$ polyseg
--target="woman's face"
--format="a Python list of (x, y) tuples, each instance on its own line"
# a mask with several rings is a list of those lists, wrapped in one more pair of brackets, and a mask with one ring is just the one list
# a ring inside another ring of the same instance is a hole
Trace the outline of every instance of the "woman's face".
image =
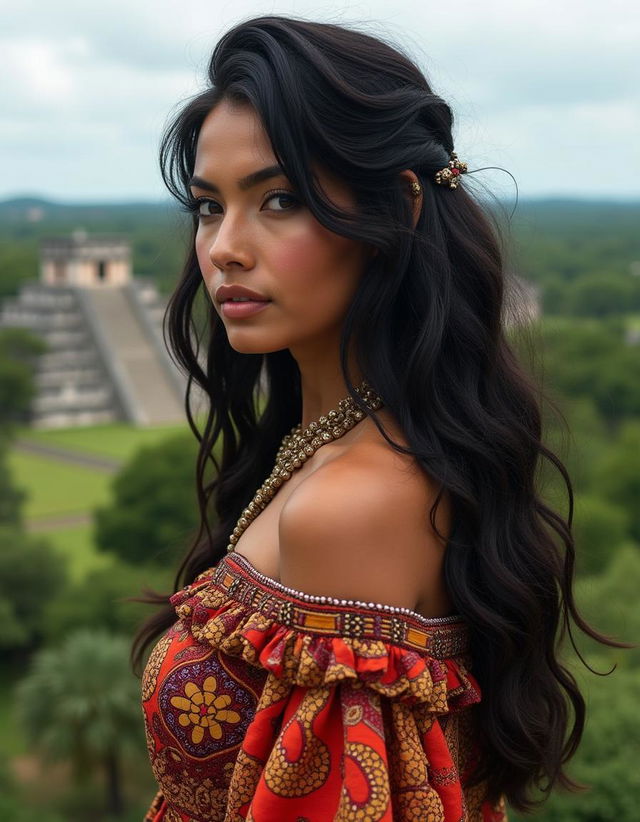
[[(298, 200), (287, 178), (280, 173), (256, 181), (240, 181), (276, 163), (268, 138), (254, 110), (250, 106), (222, 101), (207, 115), (199, 134), (191, 193), (200, 201), (196, 248), (200, 269), (211, 299), (226, 328), (230, 345), (240, 353), (264, 353), (290, 348), (293, 355), (326, 354), (328, 346), (337, 347), (342, 322), (369, 257), (366, 245), (338, 235), (324, 228)], [(337, 206), (354, 208), (354, 200), (345, 186), (322, 170), (315, 172), (325, 193)], [(260, 304), (222, 303), (217, 289), (223, 286), (245, 286), (266, 301)]]

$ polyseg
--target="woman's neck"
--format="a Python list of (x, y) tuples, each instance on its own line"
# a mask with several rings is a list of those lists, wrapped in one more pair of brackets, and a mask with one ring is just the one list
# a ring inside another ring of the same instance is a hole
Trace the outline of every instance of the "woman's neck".
[[(340, 367), (339, 350), (339, 345), (337, 350), (331, 349), (318, 352), (316, 356), (303, 355), (299, 352), (290, 351), (298, 364), (300, 372), (302, 400), (302, 412), (301, 423), (304, 428), (332, 409), (337, 409), (340, 400), (348, 396), (349, 392)], [(362, 383), (362, 375), (355, 365), (353, 356), (349, 361), (351, 381), (356, 387)]]

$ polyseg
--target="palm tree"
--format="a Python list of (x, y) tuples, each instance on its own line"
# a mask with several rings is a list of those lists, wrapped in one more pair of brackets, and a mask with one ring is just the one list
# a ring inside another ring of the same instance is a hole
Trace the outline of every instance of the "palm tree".
[(128, 661), (128, 639), (101, 631), (82, 629), (70, 635), (60, 648), (42, 650), (36, 654), (30, 672), (17, 688), (17, 706), (24, 728), (36, 747), (51, 759), (64, 759), (71, 762), (77, 781), (83, 780), (97, 767), (102, 768), (106, 778), (106, 806), (109, 813), (118, 817), (123, 811), (120, 768), (122, 756), (126, 748), (139, 746), (141, 735), (141, 718), (139, 685), (130, 671)]

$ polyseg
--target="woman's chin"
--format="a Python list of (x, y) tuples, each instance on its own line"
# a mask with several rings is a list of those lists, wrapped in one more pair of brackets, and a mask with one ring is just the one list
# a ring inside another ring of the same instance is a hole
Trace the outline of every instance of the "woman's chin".
[(228, 342), (232, 349), (238, 353), (245, 354), (266, 354), (282, 350), (288, 346), (280, 341), (271, 341), (264, 339), (248, 339), (247, 336), (238, 334), (228, 334)]

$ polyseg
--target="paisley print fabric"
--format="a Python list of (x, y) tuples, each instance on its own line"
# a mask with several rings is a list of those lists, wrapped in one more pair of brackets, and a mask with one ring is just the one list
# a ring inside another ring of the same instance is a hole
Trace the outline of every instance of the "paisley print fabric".
[(160, 789), (145, 818), (146, 822), (439, 822), (507, 822), (503, 807), (493, 807), (485, 800), (482, 785), (466, 789), (463, 784), (477, 753), (472, 706), (480, 700), (479, 688), (469, 668), (467, 629), (459, 619), (427, 620), (414, 613), (368, 603), (309, 596), (290, 590), (257, 572), (245, 557), (232, 553), (171, 598), (179, 620), (157, 644), (148, 661), (142, 683), (143, 713), (151, 764)]

